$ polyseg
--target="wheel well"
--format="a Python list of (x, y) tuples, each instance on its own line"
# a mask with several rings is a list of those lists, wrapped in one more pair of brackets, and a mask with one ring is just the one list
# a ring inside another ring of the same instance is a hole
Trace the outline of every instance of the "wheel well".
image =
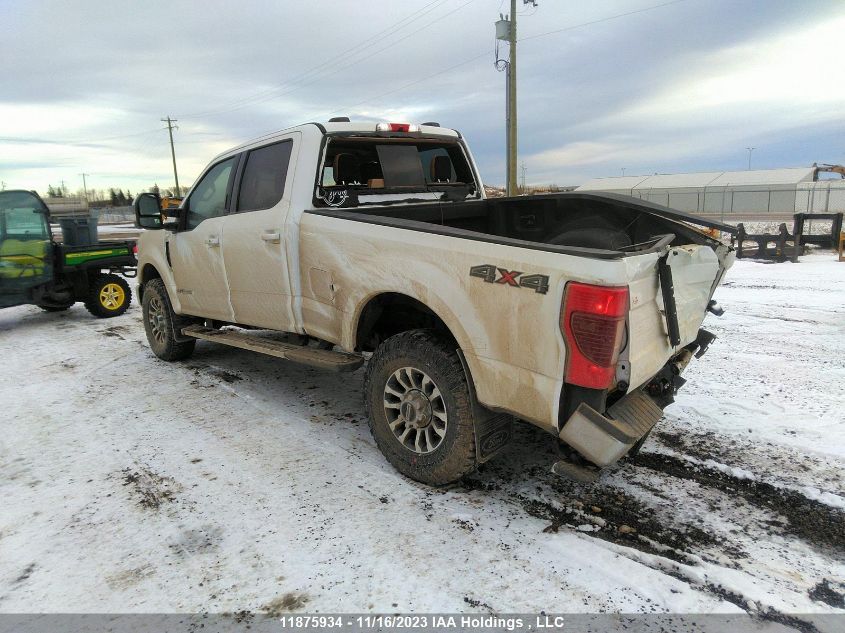
[(139, 276), (138, 285), (139, 302), (143, 300), (144, 285), (152, 279), (161, 278), (160, 274), (153, 264), (146, 264), (143, 268)]
[(425, 328), (439, 331), (457, 344), (456, 340), (442, 319), (423, 303), (409, 296), (397, 293), (384, 293), (371, 299), (364, 308), (359, 319), (356, 334), (356, 349), (360, 351), (373, 351), (381, 342), (398, 333), (415, 329)]

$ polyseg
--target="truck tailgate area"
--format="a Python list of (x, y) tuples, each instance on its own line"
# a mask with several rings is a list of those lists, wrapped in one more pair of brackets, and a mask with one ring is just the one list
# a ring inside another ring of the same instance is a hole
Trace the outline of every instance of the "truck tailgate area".
[(665, 256), (672, 275), (674, 301), (680, 342), (673, 346), (669, 334), (669, 320), (671, 316), (667, 310), (657, 270), (660, 256), (654, 253), (626, 260), (632, 277), (629, 286), (630, 298), (627, 345), (627, 361), (630, 367), (630, 388), (636, 388), (654, 376), (679, 349), (695, 340), (703, 320), (714, 288), (722, 273), (721, 264), (715, 252), (708, 246), (688, 245), (671, 248)]

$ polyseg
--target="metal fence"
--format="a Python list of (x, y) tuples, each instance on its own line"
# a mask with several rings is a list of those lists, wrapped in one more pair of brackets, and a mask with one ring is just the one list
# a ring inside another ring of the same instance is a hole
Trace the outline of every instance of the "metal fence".
[(132, 206), (124, 206), (122, 207), (107, 207), (94, 209), (98, 212), (99, 224), (109, 224), (130, 223), (134, 222), (134, 212)]

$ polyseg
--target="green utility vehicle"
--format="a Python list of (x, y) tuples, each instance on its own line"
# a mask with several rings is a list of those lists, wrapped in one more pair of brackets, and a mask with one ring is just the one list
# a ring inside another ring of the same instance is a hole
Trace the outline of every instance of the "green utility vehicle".
[(0, 308), (26, 304), (34, 304), (49, 312), (66, 310), (80, 300), (93, 315), (103, 318), (118, 316), (127, 310), (131, 301), (131, 291), (124, 277), (135, 277), (137, 262), (132, 241), (99, 242), (85, 245), (72, 245), (54, 242), (50, 228), (48, 208), (36, 193), (23, 190), (0, 191)]

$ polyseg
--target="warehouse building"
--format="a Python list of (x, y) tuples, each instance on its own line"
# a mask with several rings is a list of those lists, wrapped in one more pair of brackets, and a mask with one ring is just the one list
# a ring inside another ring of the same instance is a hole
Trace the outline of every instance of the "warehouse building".
[(712, 172), (643, 176), (631, 176), (596, 178), (578, 187), (576, 191), (599, 191), (629, 195), (679, 210), (726, 221), (788, 221), (796, 213), (833, 213), (845, 211), (845, 168), (840, 166), (814, 165), (812, 167), (724, 172)]

